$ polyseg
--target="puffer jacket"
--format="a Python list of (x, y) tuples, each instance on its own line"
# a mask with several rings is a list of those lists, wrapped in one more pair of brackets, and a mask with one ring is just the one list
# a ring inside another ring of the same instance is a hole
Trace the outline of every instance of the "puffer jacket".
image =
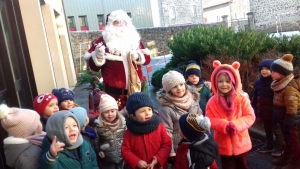
[(5, 139), (4, 140), (4, 152), (6, 156), (6, 164), (10, 167), (17, 169), (36, 169), (38, 168), (40, 163), (40, 159), (42, 155), (42, 148), (36, 145), (31, 143), (27, 140), (22, 138), (16, 138), (11, 136)]
[(275, 82), (272, 83), (272, 88), (274, 91), (274, 97), (273, 101), (274, 107), (273, 111), (274, 117), (274, 122), (276, 123), (290, 125), (288, 124), (296, 125), (300, 124), (300, 92), (299, 94), (300, 88), (300, 76), (295, 76), (294, 78), (292, 74), (279, 81)]
[[(239, 71), (240, 64), (237, 62), (232, 63), (232, 65), (226, 64), (222, 64), (218, 61), (214, 61), (213, 66), (214, 64), (215, 69), (212, 73), (211, 78), (212, 89), (215, 94), (208, 102), (206, 110), (206, 116), (210, 119), (211, 123), (211, 127), (214, 131), (214, 138), (217, 143), (219, 147), (219, 154), (228, 156), (237, 155), (247, 152), (252, 148), (252, 144), (250, 138), (248, 130), (255, 121), (255, 117), (253, 108), (251, 107), (250, 100), (240, 92), (242, 90), (241, 85), (241, 81)], [(220, 104), (220, 97), (224, 97), (219, 94), (215, 81), (217, 73), (222, 69), (226, 69), (232, 72), (234, 76), (235, 80), (235, 87), (236, 93), (232, 99), (232, 102), (234, 102), (234, 106), (232, 112), (228, 113), (224, 107), (225, 105)], [(230, 122), (235, 126), (235, 130), (236, 134), (230, 133), (227, 132), (226, 127)]]
[(125, 118), (119, 113), (118, 112), (118, 117), (120, 120), (120, 124), (118, 128), (114, 131), (112, 131), (107, 127), (104, 125), (101, 116), (100, 116), (95, 120), (95, 124), (94, 129), (97, 135), (97, 137), (94, 142), (94, 146), (97, 155), (100, 151), (103, 151), (105, 155), (104, 161), (114, 163), (118, 163), (122, 160), (121, 153), (121, 147), (125, 130), (126, 128)]
[(188, 85), (187, 89), (191, 92), (193, 97), (195, 101), (193, 105), (191, 105), (190, 109), (188, 112), (180, 108), (175, 105), (170, 101), (168, 99), (166, 96), (166, 92), (165, 91), (161, 89), (161, 90), (157, 92), (157, 99), (161, 106), (160, 110), (159, 111), (159, 116), (163, 124), (166, 128), (169, 135), (172, 139), (172, 143), (173, 142), (170, 156), (175, 156), (176, 154), (176, 150), (181, 139), (181, 138), (178, 132), (179, 132), (180, 127), (179, 126), (179, 119), (183, 114), (190, 113), (202, 114), (202, 110), (200, 109), (199, 100), (199, 93), (193, 88), (189, 86)]

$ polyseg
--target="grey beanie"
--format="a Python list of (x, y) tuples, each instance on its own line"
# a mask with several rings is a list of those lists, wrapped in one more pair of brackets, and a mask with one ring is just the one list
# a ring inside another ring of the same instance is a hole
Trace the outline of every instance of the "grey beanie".
[(70, 142), (68, 137), (65, 132), (65, 126), (66, 120), (68, 117), (72, 117), (77, 123), (79, 128), (79, 124), (78, 120), (74, 114), (69, 111), (64, 110), (62, 111), (57, 112), (48, 118), (46, 126), (46, 134), (48, 138), (52, 141), (55, 135), (57, 138), (57, 140), (64, 143), (66, 148), (69, 149), (75, 149), (80, 146), (83, 142), (83, 139), (80, 133), (80, 128), (78, 131), (78, 136), (77, 140), (75, 144), (73, 144)]
[(163, 75), (162, 79), (162, 83), (163, 89), (164, 90), (167, 92), (168, 92), (173, 88), (179, 84), (184, 83), (185, 83), (185, 81), (184, 76), (180, 73), (176, 71), (171, 71), (167, 72), (167, 73)]

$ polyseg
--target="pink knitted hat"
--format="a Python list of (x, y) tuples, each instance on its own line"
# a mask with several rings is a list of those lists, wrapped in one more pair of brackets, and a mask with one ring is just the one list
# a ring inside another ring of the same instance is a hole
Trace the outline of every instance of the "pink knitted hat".
[(0, 108), (0, 118), (2, 127), (11, 135), (14, 137), (21, 138), (25, 138), (34, 134), (37, 129), (40, 122), (40, 118), (39, 114), (35, 111), (27, 109), (14, 108), (10, 108), (6, 105), (1, 103)]
[(224, 69), (220, 69), (222, 70), (219, 70), (215, 77), (216, 77), (215, 82), (217, 87), (218, 79), (219, 75), (223, 73), (229, 74), (228, 75), (232, 83), (235, 84), (236, 82), (233, 74), (230, 70)]

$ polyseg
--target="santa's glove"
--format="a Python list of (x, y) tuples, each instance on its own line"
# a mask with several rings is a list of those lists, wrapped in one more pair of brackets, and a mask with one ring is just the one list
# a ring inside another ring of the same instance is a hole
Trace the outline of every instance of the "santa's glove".
[(97, 59), (104, 59), (105, 51), (105, 46), (101, 43), (99, 43), (96, 47), (96, 51), (95, 49)]
[(131, 54), (131, 58), (133, 61), (137, 61), (139, 59), (139, 55), (138, 55), (137, 51), (132, 51), (130, 52)]
[(170, 156), (169, 158), (168, 156), (167, 162), (170, 164), (175, 165), (176, 161), (176, 160), (175, 156)]
[(296, 115), (294, 115), (286, 114), (284, 120), (284, 133), (286, 136), (290, 136), (293, 124), (296, 117)]

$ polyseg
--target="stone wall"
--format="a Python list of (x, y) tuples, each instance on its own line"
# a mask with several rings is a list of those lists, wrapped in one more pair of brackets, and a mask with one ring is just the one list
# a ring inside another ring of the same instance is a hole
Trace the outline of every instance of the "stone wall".
[[(164, 26), (168, 26), (173, 25), (190, 23), (195, 24), (203, 23), (203, 15), (202, 0), (182, 0), (178, 1), (170, 0), (158, 0), (159, 5), (159, 9), (161, 20), (161, 25)], [(173, 15), (174, 17), (170, 16)], [(172, 12), (174, 11), (175, 13)]]
[[(263, 32), (275, 32), (277, 31), (276, 26), (276, 14), (299, 11), (300, 9), (300, 1), (298, 0), (258, 0), (250, 0), (250, 6), (251, 12), (255, 13), (254, 14), (254, 18), (255, 28), (256, 29)], [(278, 28), (280, 32), (282, 26), (282, 31), (293, 31), (300, 30), (300, 12), (297, 13), (291, 14), (285, 14), (280, 16), (281, 26), (278, 24), (279, 28)]]
[[(163, 52), (166, 54), (170, 54), (171, 50), (167, 47), (167, 44), (168, 40), (172, 39), (173, 35), (188, 29), (192, 27), (198, 25), (188, 25), (184, 26), (164, 27), (147, 28), (141, 29), (137, 29), (140, 34), (145, 47), (149, 48), (153, 54), (152, 56), (155, 56), (162, 55), (162, 53), (156, 53), (159, 52)], [(80, 66), (80, 58), (82, 58), (81, 61), (81, 65), (84, 70), (84, 68), (85, 62), (83, 58), (85, 53), (88, 49), (88, 42), (96, 39), (100, 37), (101, 35), (101, 31), (90, 31), (88, 32), (70, 32), (71, 46), (73, 51), (73, 55), (74, 61), (76, 66)], [(223, 21), (218, 23), (212, 24), (208, 24), (208, 26), (213, 26), (224, 25)], [(81, 54), (80, 51), (80, 45), (81, 47)]]

